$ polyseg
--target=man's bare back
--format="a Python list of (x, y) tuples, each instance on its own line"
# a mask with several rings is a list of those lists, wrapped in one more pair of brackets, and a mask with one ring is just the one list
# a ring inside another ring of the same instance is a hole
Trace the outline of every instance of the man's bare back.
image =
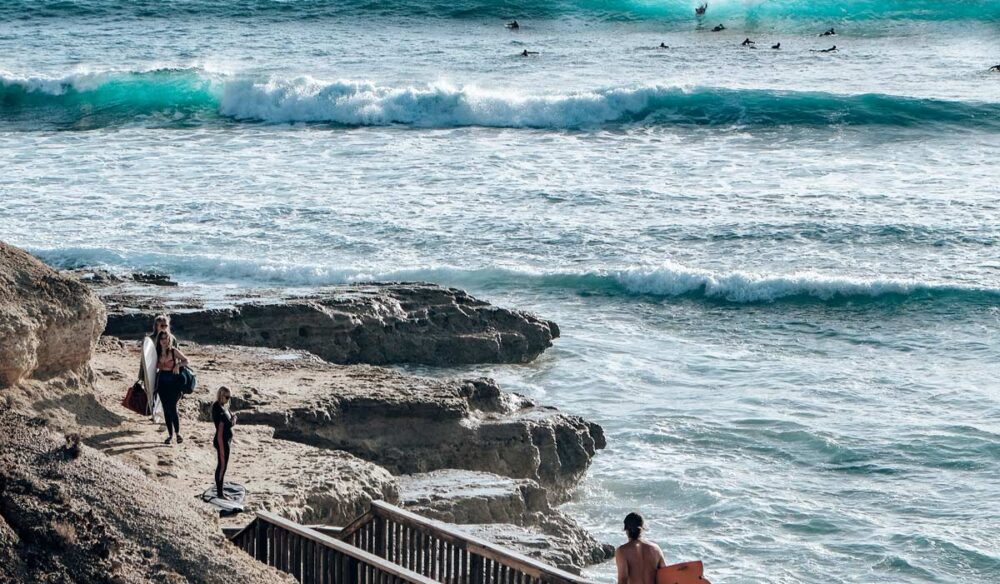
[(661, 550), (656, 544), (637, 538), (629, 541), (616, 549), (615, 558), (618, 570), (618, 584), (655, 584), (657, 569), (666, 565)]

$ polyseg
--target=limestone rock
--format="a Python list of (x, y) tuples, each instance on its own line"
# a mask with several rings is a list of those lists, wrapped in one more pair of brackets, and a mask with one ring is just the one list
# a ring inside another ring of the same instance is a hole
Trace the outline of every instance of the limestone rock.
[(249, 361), (235, 374), (219, 371), (224, 384), (242, 385), (231, 406), (245, 423), (273, 426), (277, 438), (348, 452), (378, 464), (399, 475), (449, 468), (487, 471), (510, 477), (534, 479), (548, 490), (553, 501), (564, 501), (582, 478), (597, 450), (606, 447), (601, 427), (502, 390), (491, 379), (439, 380), (400, 374), (391, 370), (367, 366), (340, 367), (324, 363), (312, 363), (289, 383), (288, 375), (256, 375), (259, 366), (269, 370), (300, 367), (292, 360), (259, 363)]
[[(423, 283), (372, 283), (332, 287), (320, 294), (303, 297), (288, 297), (237, 303), (234, 307), (176, 312), (172, 315), (172, 328), (178, 337), (206, 344), (228, 344), (306, 350), (332, 363), (347, 364), (362, 363), (380, 365), (406, 363), (437, 365), (481, 363), (521, 363), (531, 361), (548, 348), (559, 335), (558, 325), (525, 312), (495, 307), (460, 290)], [(149, 331), (155, 310), (111, 311), (105, 333), (125, 339), (138, 339)], [(121, 301), (112, 290), (104, 289), (102, 293), (110, 306), (121, 306)], [(146, 306), (151, 303), (132, 297), (128, 302)]]
[(78, 373), (85, 369), (98, 338), (105, 327), (105, 311), (103, 305), (88, 287), (75, 279), (59, 274), (26, 252), (0, 241), (0, 388), (14, 385), (27, 378), (46, 379), (69, 373)]
[(613, 547), (598, 542), (573, 520), (549, 504), (545, 489), (532, 480), (503, 477), (491, 473), (455, 470), (443, 470), (400, 477), (401, 504), (409, 510), (433, 519), (455, 524), (478, 536), (498, 544), (511, 546), (521, 552), (563, 569), (578, 572), (581, 567), (613, 558)]
[[(383, 500), (394, 504), (398, 502), (398, 485), (396, 480), (387, 470), (342, 451), (327, 450), (308, 445), (275, 439), (272, 428), (239, 424), (234, 430), (235, 434), (232, 476), (244, 484), (251, 493), (249, 498), (252, 509), (264, 509), (303, 524), (346, 525), (368, 510), (371, 500)], [(212, 456), (215, 452), (206, 439), (202, 445), (199, 435), (193, 443), (205, 446), (204, 453)]]
[(23, 416), (4, 410), (0, 417), (0, 513), (0, 541), (4, 542), (0, 556), (0, 581), (24, 582), (135, 583), (178, 581), (258, 584), (294, 581), (290, 578), (264, 566), (225, 541), (214, 516), (196, 510), (187, 498), (175, 494), (136, 470), (83, 445), (78, 452), (66, 447), (64, 438)]

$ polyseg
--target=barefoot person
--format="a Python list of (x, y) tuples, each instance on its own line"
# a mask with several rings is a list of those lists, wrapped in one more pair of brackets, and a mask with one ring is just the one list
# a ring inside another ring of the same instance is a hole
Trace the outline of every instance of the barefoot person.
[(638, 513), (628, 513), (624, 520), (624, 528), (629, 541), (616, 549), (615, 558), (618, 573), (617, 584), (655, 584), (657, 570), (666, 565), (661, 549), (655, 544), (641, 539), (644, 523), (643, 519)]
[(212, 407), (212, 419), (215, 432), (213, 439), (213, 445), (217, 452), (217, 466), (215, 472), (215, 481), (218, 499), (225, 499), (223, 487), (225, 475), (230, 457), (230, 446), (233, 435), (232, 428), (236, 422), (236, 415), (231, 413), (228, 406), (231, 396), (230, 390), (223, 386), (217, 391), (217, 398)]
[(164, 331), (158, 333), (156, 346), (157, 358), (157, 381), (156, 391), (162, 404), (168, 432), (168, 436), (164, 443), (168, 445), (175, 434), (178, 445), (183, 442), (179, 427), (179, 416), (177, 410), (177, 405), (182, 395), (184, 379), (180, 372), (181, 367), (188, 365), (189, 361), (186, 357), (176, 346), (176, 341), (170, 333)]

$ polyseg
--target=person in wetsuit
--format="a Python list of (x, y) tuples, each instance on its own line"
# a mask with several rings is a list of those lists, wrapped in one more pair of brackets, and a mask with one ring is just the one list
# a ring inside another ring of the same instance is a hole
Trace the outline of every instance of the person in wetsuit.
[(695, 9), (696, 16), (704, 16), (707, 10), (708, 5), (707, 3), (703, 3)]
[(540, 54), (536, 51), (528, 51), (526, 48), (525, 51), (524, 49), (520, 55), (520, 56), (525, 57), (527, 57), (532, 55), (536, 55)]
[(215, 482), (218, 499), (225, 499), (223, 487), (224, 480), (231, 454), (231, 443), (233, 436), (232, 428), (236, 423), (236, 415), (231, 413), (228, 406), (231, 398), (231, 391), (223, 385), (217, 392), (217, 398), (212, 407), (212, 420), (215, 433), (212, 442), (214, 447), (217, 451), (217, 464), (215, 472)]
[(157, 356), (157, 372), (156, 391), (162, 404), (169, 437), (163, 442), (167, 445), (176, 434), (176, 443), (180, 445), (183, 441), (179, 428), (179, 417), (177, 409), (177, 405), (182, 395), (184, 379), (180, 372), (181, 367), (188, 365), (189, 361), (186, 357), (176, 346), (176, 342), (170, 333), (164, 331), (158, 333), (156, 346)]
[(1000, 72), (1000, 64), (994, 66), (989, 69), (990, 72)]
[(661, 42), (658, 48), (663, 49), (669, 49), (669, 46), (665, 45), (665, 43), (663, 42)]
[(780, 50), (781, 48), (781, 43), (779, 42), (771, 46), (771, 49)]
[(755, 41), (750, 40), (748, 37), (741, 43), (741, 46), (750, 46), (755, 45)]
[(835, 36), (836, 34), (835, 29), (831, 27), (831, 28), (824, 32), (819, 35), (820, 36)]
[(615, 552), (615, 558), (617, 569), (617, 584), (655, 584), (657, 569), (667, 566), (661, 550), (656, 544), (645, 541), (641, 537), (644, 526), (643, 518), (638, 514), (633, 512), (628, 514), (624, 520), (624, 529), (628, 538), (628, 542), (618, 547)]
[(719, 32), (725, 30), (725, 26), (724, 25), (720, 23), (719, 25), (715, 26), (712, 30), (712, 32)]
[(505, 25), (507, 29), (514, 30), (518, 30), (519, 28), (519, 23), (515, 20), (513, 20), (513, 21)]

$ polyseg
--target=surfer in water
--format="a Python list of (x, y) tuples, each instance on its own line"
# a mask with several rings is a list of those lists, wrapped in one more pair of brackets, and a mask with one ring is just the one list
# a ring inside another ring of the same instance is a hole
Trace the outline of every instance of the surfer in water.
[(515, 20), (514, 20), (505, 25), (507, 29), (512, 30), (519, 30), (519, 23)]
[(519, 56), (526, 57), (540, 54), (536, 51), (529, 51), (526, 49), (521, 52)]
[(666, 43), (661, 42), (658, 48), (661, 49), (669, 49), (670, 47), (666, 45), (664, 44)]
[(838, 33), (836, 33), (834, 28), (832, 26), (831, 28), (824, 32), (819, 35), (820, 36), (824, 37), (829, 36), (834, 36)]
[(827, 53), (838, 52), (837, 46), (833, 44), (833, 46), (827, 49), (817, 50), (815, 49), (811, 50), (812, 52)]
[(704, 16), (707, 10), (708, 4), (704, 3), (695, 8), (695, 12), (696, 16)]
[(722, 31), (726, 29), (724, 25), (720, 23), (712, 29), (712, 32), (718, 32)]
[(227, 499), (224, 495), (224, 480), (231, 454), (231, 443), (233, 436), (232, 428), (236, 424), (237, 416), (230, 412), (229, 405), (231, 393), (227, 387), (223, 386), (218, 389), (216, 401), (212, 404), (212, 420), (215, 432), (212, 442), (214, 447), (217, 451), (217, 465), (214, 476), (218, 499)]
[(1000, 64), (994, 66), (989, 69), (990, 72), (1000, 72)]
[(655, 543), (648, 542), (640, 538), (644, 529), (644, 520), (638, 513), (628, 513), (624, 520), (624, 529), (628, 538), (628, 542), (618, 547), (615, 552), (615, 560), (617, 567), (617, 584), (655, 584), (657, 570), (666, 565), (662, 551)]
[(741, 46), (747, 47), (748, 46), (753, 47), (751, 46), (755, 45), (755, 41), (750, 40), (748, 37), (741, 43)]
[(176, 444), (184, 443), (179, 428), (179, 416), (177, 410), (177, 405), (182, 395), (184, 379), (180, 372), (180, 368), (189, 364), (187, 357), (176, 347), (176, 342), (170, 332), (158, 332), (156, 345), (157, 361), (157, 372), (156, 391), (162, 404), (169, 437), (163, 442), (167, 445), (176, 434)]
[(771, 46), (771, 49), (778, 50), (782, 49), (781, 48), (781, 43), (779, 42)]

